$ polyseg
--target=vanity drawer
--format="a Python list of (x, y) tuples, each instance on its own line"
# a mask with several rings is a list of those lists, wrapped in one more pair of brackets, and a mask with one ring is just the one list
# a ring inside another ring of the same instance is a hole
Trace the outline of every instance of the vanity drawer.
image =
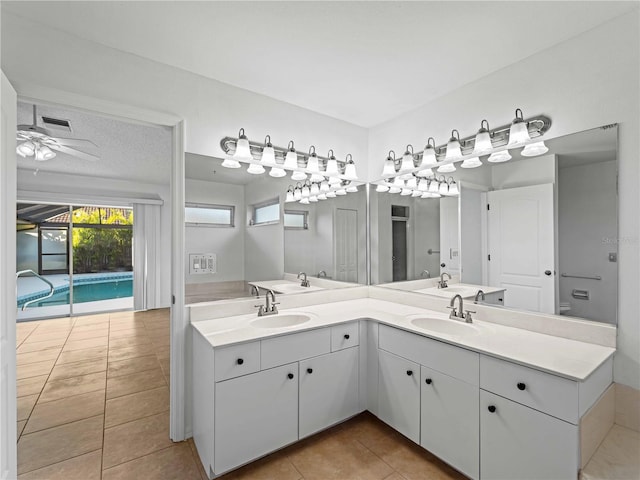
[(578, 424), (579, 419), (578, 396), (578, 383), (574, 381), (527, 367), (487, 356), (481, 354), (480, 361), (480, 384), (481, 388), (574, 424)]
[(331, 352), (331, 333), (329, 327), (267, 339), (261, 341), (261, 363), (262, 369), (265, 369), (325, 354)]
[(214, 361), (215, 381), (217, 382), (244, 375), (256, 372), (260, 370), (260, 342), (254, 342), (246, 343), (224, 347), (214, 349)]
[(331, 327), (331, 350), (332, 352), (355, 346), (359, 345), (359, 323), (357, 321)]
[(466, 349), (428, 338), (420, 335), (384, 325), (379, 326), (379, 348), (466, 382), (473, 385), (478, 385), (479, 379), (479, 354)]

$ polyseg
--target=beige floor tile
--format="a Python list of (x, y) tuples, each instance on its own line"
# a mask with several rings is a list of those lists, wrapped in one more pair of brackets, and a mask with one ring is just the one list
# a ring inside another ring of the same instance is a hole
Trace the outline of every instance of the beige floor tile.
[(97, 324), (104, 324), (109, 322), (110, 314), (106, 313), (104, 314), (89, 315), (81, 316), (76, 318), (75, 326), (79, 326)]
[(615, 424), (582, 472), (581, 479), (586, 480), (631, 480), (640, 478), (640, 433)]
[(31, 363), (23, 365), (18, 365), (17, 370), (16, 377), (18, 380), (37, 376), (48, 375), (51, 371), (55, 363), (55, 359), (52, 359), (41, 362)]
[(39, 402), (42, 403), (91, 392), (106, 389), (106, 372), (101, 372), (64, 379), (54, 380), (47, 382), (40, 396)]
[(139, 328), (144, 328), (144, 324), (141, 322), (137, 322), (133, 320), (114, 321), (112, 320), (109, 324), (110, 333), (117, 331), (125, 330), (129, 330)]
[(169, 412), (164, 412), (160, 414), (151, 416), (106, 429), (104, 433), (104, 440), (103, 469), (109, 468), (171, 446), (174, 444), (169, 437)]
[(143, 336), (147, 335), (146, 329), (142, 326), (137, 326), (132, 328), (116, 330), (109, 332), (109, 338), (111, 339), (128, 337)]
[(157, 337), (155, 338), (150, 338), (152, 344), (156, 347), (165, 347), (170, 346), (170, 339), (169, 337), (163, 338)]
[(67, 364), (56, 365), (51, 372), (50, 376), (50, 380), (54, 380), (84, 375), (94, 373), (106, 371), (107, 367), (107, 359), (105, 358), (94, 360), (90, 360), (85, 362), (65, 363)]
[(170, 358), (170, 346), (160, 346), (155, 349), (156, 356), (160, 359)]
[(108, 355), (110, 362), (149, 355), (155, 353), (155, 347), (150, 343), (148, 344), (136, 345), (128, 347), (118, 348), (114, 348), (110, 347)]
[(149, 390), (107, 400), (105, 412), (105, 428), (111, 427), (152, 415), (168, 411), (169, 409), (169, 391), (168, 387), (161, 387), (155, 389)]
[(167, 385), (164, 375), (159, 365), (157, 368), (137, 373), (107, 378), (107, 399), (110, 399), (159, 387)]
[(97, 450), (102, 448), (103, 430), (103, 416), (98, 416), (29, 434), (23, 434), (18, 443), (18, 473), (21, 474), (35, 470)]
[(30, 342), (28, 338), (24, 343), (17, 348), (17, 353), (20, 354), (24, 353), (35, 352), (48, 349), (59, 349), (65, 344), (65, 339), (44, 341)]
[(127, 337), (115, 338), (109, 341), (109, 348), (120, 348), (129, 347), (135, 345), (150, 344), (151, 342), (147, 336), (138, 337), (139, 336)]
[(19, 397), (17, 399), (17, 419), (18, 421), (27, 419), (31, 413), (38, 399), (39, 395), (36, 394)]
[(25, 434), (34, 432), (95, 416), (104, 414), (105, 400), (104, 390), (99, 390), (94, 392), (73, 396), (54, 401), (42, 403), (38, 402), (31, 413), (24, 432)]
[(40, 394), (48, 378), (48, 375), (43, 375), (41, 376), (32, 377), (21, 379), (16, 381), (17, 391), (17, 396), (20, 397), (28, 395)]
[[(226, 480), (298, 480), (303, 478), (301, 474), (287, 457), (282, 453), (278, 452), (254, 462), (246, 466), (222, 476), (221, 479)], [(346, 479), (349, 477), (333, 477), (335, 478)]]
[(63, 347), (59, 347), (38, 351), (26, 353), (18, 354), (16, 356), (17, 365), (25, 365), (31, 363), (35, 363), (44, 361), (49, 360), (56, 360), (61, 351)]
[(290, 461), (306, 480), (353, 479), (381, 480), (393, 473), (393, 469), (358, 441), (341, 436), (321, 434), (304, 442), (292, 450), (287, 456)]
[(108, 365), (107, 376), (110, 378), (123, 375), (128, 375), (133, 373), (137, 373), (142, 371), (155, 369), (159, 367), (159, 363), (157, 357), (154, 355), (149, 355), (147, 356), (139, 357), (118, 361), (110, 361)]
[(15, 438), (19, 439), (20, 435), (21, 435), (25, 425), (26, 425), (27, 420), (19, 420), (21, 421), (17, 421), (16, 426), (17, 424), (17, 437)]
[(170, 375), (170, 358), (159, 358), (159, 362), (165, 376), (169, 377)]
[(200, 473), (201, 480), (209, 480), (208, 474), (207, 474), (201, 461), (195, 443), (192, 438), (186, 440), (191, 449), (194, 460), (198, 469)]
[(63, 348), (63, 352), (67, 352), (97, 347), (104, 347), (108, 346), (109, 342), (107, 335), (102, 337), (92, 338), (81, 340), (73, 341), (69, 341), (65, 344)]
[(104, 338), (108, 337), (109, 333), (108, 328), (93, 329), (84, 330), (80, 331), (76, 331), (77, 326), (71, 333), (68, 338), (66, 342), (75, 342), (95, 338)]
[(102, 450), (98, 450), (72, 458), (19, 476), (17, 480), (100, 480), (101, 476), (101, 462)]
[(384, 479), (385, 480), (407, 480), (407, 479), (398, 473), (396, 471), (389, 476)]
[(56, 365), (57, 365), (95, 360), (107, 357), (108, 348), (103, 346), (104, 347), (97, 347), (81, 350), (62, 352), (57, 360)]
[(18, 322), (16, 325), (16, 332), (19, 334), (29, 334), (33, 332), (38, 326), (38, 322)]
[(200, 480), (200, 475), (187, 442), (184, 442), (140, 458), (103, 471), (103, 480), (137, 480), (141, 479), (150, 480)]
[(68, 338), (69, 332), (68, 330), (57, 330), (49, 332), (42, 332), (38, 330), (32, 333), (25, 341), (25, 343), (45, 342), (50, 341), (55, 341), (62, 342)]

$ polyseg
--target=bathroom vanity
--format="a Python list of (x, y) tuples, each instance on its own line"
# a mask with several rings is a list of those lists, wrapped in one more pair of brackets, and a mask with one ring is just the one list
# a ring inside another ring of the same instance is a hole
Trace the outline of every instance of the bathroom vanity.
[(367, 410), (417, 444), (425, 448), (471, 478), (493, 479), (497, 478), (576, 479), (580, 466), (580, 439), (581, 419), (611, 384), (613, 348), (482, 321), (469, 324), (449, 319), (439, 303), (427, 308), (373, 298), (331, 302), (317, 300), (314, 305), (308, 297), (326, 295), (320, 292), (304, 296), (309, 304), (281, 310), (277, 315), (257, 317), (255, 313), (193, 321), (193, 434), (205, 471), (213, 478)]

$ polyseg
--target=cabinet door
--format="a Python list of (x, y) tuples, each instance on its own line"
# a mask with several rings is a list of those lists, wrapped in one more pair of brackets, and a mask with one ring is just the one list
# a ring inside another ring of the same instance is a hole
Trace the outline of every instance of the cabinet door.
[(498, 479), (513, 480), (522, 479), (543, 480), (576, 479), (578, 474), (578, 430), (576, 426), (488, 392), (481, 390), (480, 396), (481, 462), (481, 478), (486, 479)]
[(358, 413), (359, 404), (358, 399), (358, 347), (354, 347), (300, 362), (299, 419), (299, 437), (302, 438), (323, 429)]
[(298, 364), (294, 363), (221, 382), (215, 384), (215, 429), (214, 450), (215, 454), (214, 473), (220, 474), (250, 461), (297, 440), (298, 436)]
[(479, 388), (426, 367), (421, 366), (421, 445), (440, 458), (473, 479), (477, 479), (479, 475)]
[(382, 350), (378, 350), (379, 368), (378, 397), (378, 417), (393, 428), (413, 441), (419, 444), (420, 438), (420, 365)]

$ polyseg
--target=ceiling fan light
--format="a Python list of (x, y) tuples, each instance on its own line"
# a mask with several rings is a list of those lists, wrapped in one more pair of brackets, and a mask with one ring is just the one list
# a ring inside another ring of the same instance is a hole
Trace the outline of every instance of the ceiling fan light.
[(450, 173), (456, 171), (456, 168), (454, 164), (452, 163), (448, 163), (450, 164), (445, 164), (440, 166), (437, 170), (440, 173)]
[(464, 160), (460, 166), (465, 169), (476, 168), (482, 166), (482, 163), (478, 157), (471, 157), (473, 158), (468, 158)]
[(294, 171), (291, 176), (291, 179), (295, 181), (303, 181), (307, 179), (307, 174), (303, 172), (299, 171)]
[(34, 155), (36, 149), (36, 145), (32, 142), (30, 141), (26, 141), (17, 146), (16, 150), (19, 155), (23, 157), (32, 156)]
[(509, 138), (508, 147), (512, 148), (521, 146), (531, 140), (528, 130), (528, 124), (523, 119), (523, 115), (521, 109), (516, 109), (516, 117), (513, 121), (510, 127), (509, 132)]
[(269, 174), (271, 177), (278, 178), (286, 176), (286, 172), (284, 169), (277, 167), (272, 167), (270, 170)]
[(35, 160), (40, 161), (45, 161), (53, 159), (56, 155), (56, 153), (52, 151), (49, 147), (43, 145), (37, 148), (35, 154)]
[(247, 169), (247, 173), (252, 174), (261, 174), (265, 173), (265, 170), (263, 166), (259, 164), (253, 163), (251, 163)]
[(390, 187), (387, 185), (382, 184), (378, 184), (376, 187), (376, 192), (383, 193), (385, 193), (389, 191)]
[(500, 163), (505, 162), (511, 159), (512, 158), (508, 150), (503, 150), (501, 151), (492, 153), (487, 160), (488, 162), (493, 163)]
[(253, 159), (251, 154), (250, 147), (248, 139), (245, 135), (243, 127), (239, 132), (239, 137), (236, 143), (236, 149), (232, 158), (237, 161), (248, 161)]
[(545, 153), (549, 150), (546, 146), (543, 141), (539, 141), (525, 146), (521, 152), (520, 152), (522, 156), (531, 157), (541, 155)]

